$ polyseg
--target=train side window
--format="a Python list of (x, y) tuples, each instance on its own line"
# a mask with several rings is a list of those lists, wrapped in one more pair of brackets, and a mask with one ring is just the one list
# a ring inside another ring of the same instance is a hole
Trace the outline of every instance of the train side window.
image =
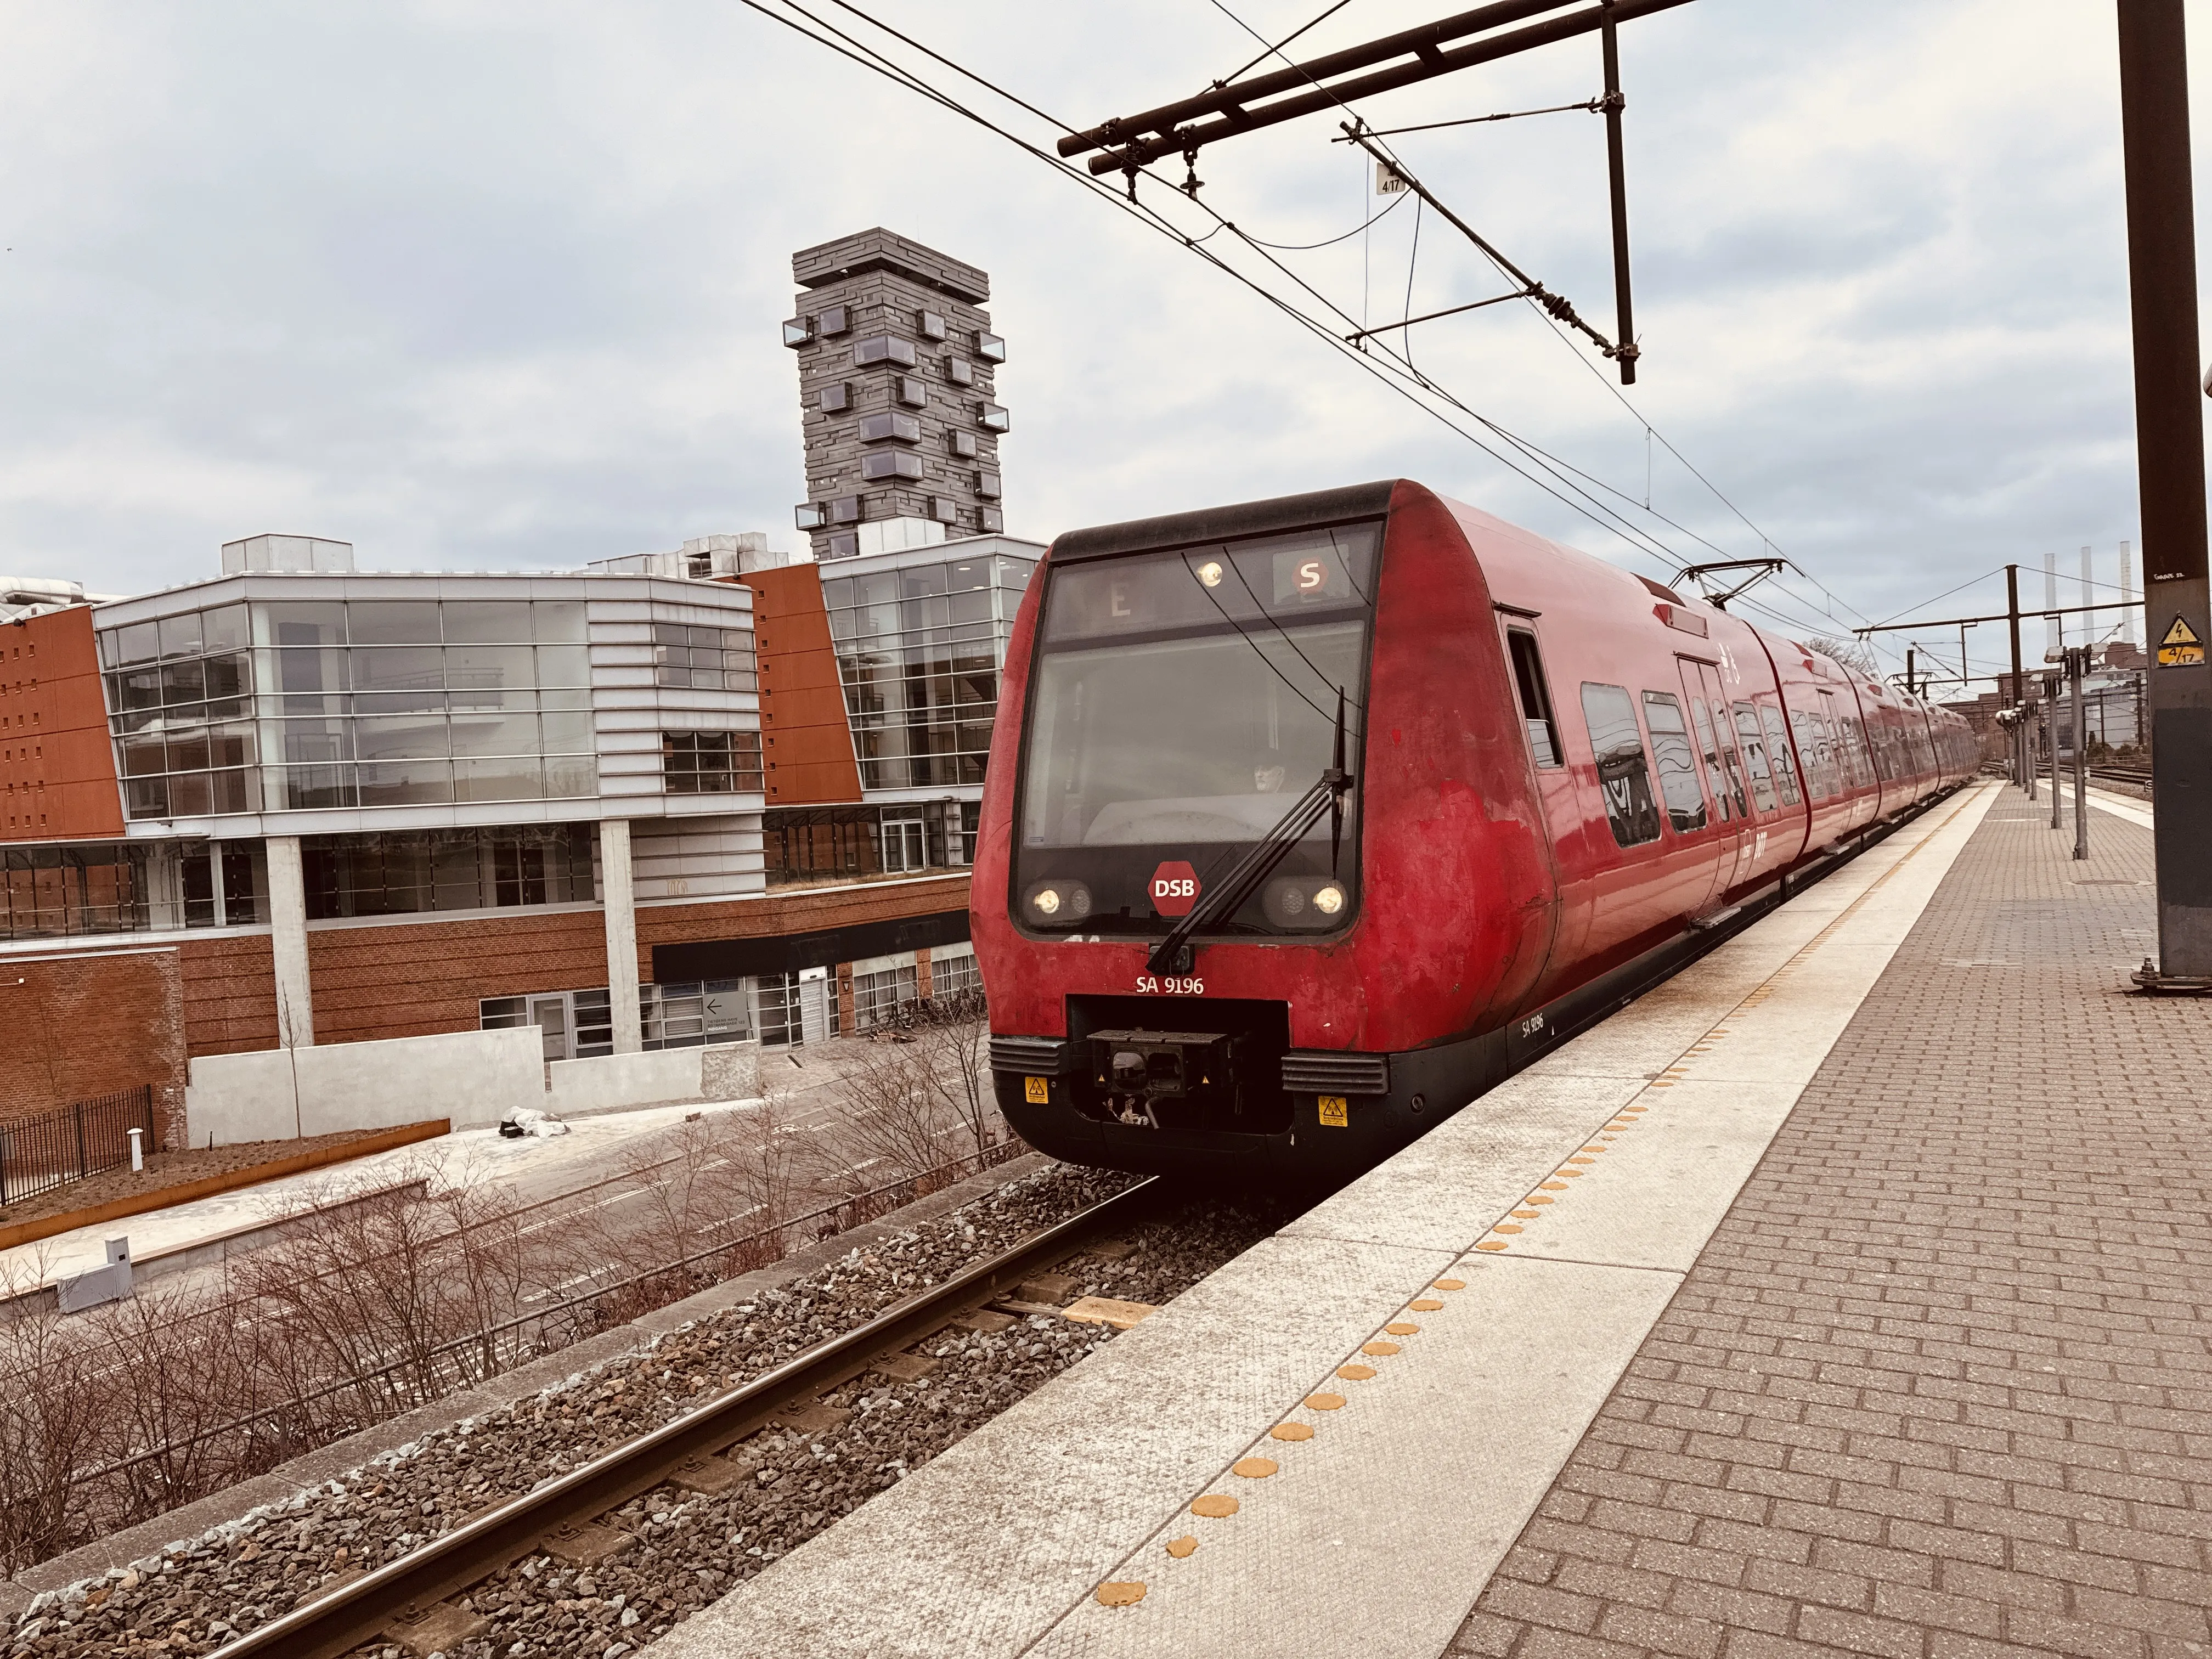
[(1743, 757), (1757, 808), (1761, 813), (1775, 811), (1777, 804), (1758, 715), (1749, 703), (1735, 703), (1734, 712), (1739, 749)]
[(1808, 710), (1794, 708), (1787, 712), (1803, 764), (1806, 794), (1815, 804), (1834, 793), (1829, 783), (1825, 738), (1818, 715)]
[(1660, 833), (1659, 813), (1652, 794), (1649, 764), (1633, 703), (1625, 688), (1584, 682), (1580, 695), (1596, 761), (1598, 781), (1613, 834), (1619, 847), (1626, 848), (1656, 840)]
[(1698, 738), (1698, 746), (1704, 756), (1708, 783), (1714, 803), (1717, 821), (1727, 823), (1731, 816), (1728, 788), (1706, 705), (1702, 698), (1692, 696), (1689, 702)]
[(1534, 635), (1522, 629), (1513, 629), (1507, 631), (1510, 653), (1525, 730), (1534, 762), (1539, 768), (1558, 768), (1564, 760), (1558, 740), (1557, 724), (1549, 698)]
[(1676, 832), (1684, 833), (1704, 828), (1707, 822), (1706, 802), (1698, 780), (1698, 762), (1679, 702), (1674, 695), (1647, 690), (1643, 693), (1645, 719), (1669, 821)]
[(1790, 736), (1779, 710), (1772, 705), (1763, 702), (1757, 706), (1769, 740), (1776, 782), (1785, 805), (1794, 806), (1801, 803), (1801, 796)]
[(1844, 739), (1843, 728), (1836, 711), (1835, 696), (1831, 691), (1820, 690), (1817, 717), (1823, 732), (1822, 752), (1827, 762), (1830, 794), (1839, 795), (1856, 786), (1856, 778)]
[(1878, 781), (1863, 722), (1858, 716), (1846, 715), (1843, 721), (1845, 740), (1845, 751), (1853, 773), (1855, 787), (1863, 789)]

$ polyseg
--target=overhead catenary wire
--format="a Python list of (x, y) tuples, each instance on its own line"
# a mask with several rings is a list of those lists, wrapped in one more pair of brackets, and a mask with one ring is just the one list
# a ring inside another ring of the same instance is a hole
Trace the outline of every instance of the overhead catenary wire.
[[(1399, 194), (1386, 206), (1349, 231), (1319, 242), (1298, 245), (1268, 242), (1240, 231), (1238, 234), (1258, 246), (1285, 252), (1306, 252), (1330, 246), (1366, 231), (1403, 204), (1407, 194)], [(1225, 228), (1225, 224), (1209, 233), (1209, 236)]]
[[(1613, 398), (1644, 428), (1647, 436), (1647, 443), (1655, 439), (1662, 446), (1667, 448), (1671, 455), (1718, 501), (1739, 520), (1748, 529), (1760, 537), (1763, 545), (1771, 544), (1771, 540), (1737, 504), (1707, 477), (1704, 472), (1695, 465), (1664, 433), (1661, 431), (1646, 417), (1636, 407), (1622, 392), (1620, 388), (1614, 386), (1597, 368), (1584, 353), (1576, 347), (1559, 327), (1556, 321), (1542, 307), (1532, 299), (1529, 302), (1531, 309), (1539, 316), (1542, 318), (1545, 323), (1559, 339), (1563, 346), (1566, 348), (1576, 360), (1583, 364), (1589, 372), (1592, 374)], [(919, 41), (887, 24), (882, 22), (849, 0), (831, 0), (831, 3), (838, 4), (842, 9), (860, 18), (873, 27), (920, 52), (927, 57), (961, 75), (978, 85), (981, 86), (992, 93), (1050, 125), (1059, 128), (1061, 131), (1071, 133), (1076, 131), (1064, 121), (1024, 99), (969, 70), (954, 60), (938, 52)], [(967, 110), (923, 83), (905, 76), (904, 72), (896, 70), (895, 65), (879, 70), (877, 72), (887, 74), (893, 79), (901, 81), (902, 84), (906, 84), (912, 89), (944, 104), (947, 106), (994, 131), (1042, 160), (1059, 165), (1061, 170), (1075, 177), (1086, 185), (1095, 186), (1097, 182), (1086, 173), (1076, 169), (1067, 167), (1057, 156), (1048, 155), (1017, 136), (1000, 128), (979, 114)], [(1294, 273), (1291, 272), (1278, 261), (1273, 259), (1267, 255), (1265, 244), (1261, 244), (1235, 226), (1221, 216), (1213, 212), (1210, 207), (1200, 203), (1203, 209), (1217, 220), (1217, 230), (1226, 228), (1239, 240), (1243, 241), (1262, 251), (1262, 258), (1268, 258), (1268, 263), (1273, 265), (1277, 270), (1281, 270), (1299, 286), (1322, 303), (1328, 306), (1332, 310), (1336, 310), (1340, 317), (1345, 315), (1340, 308), (1336, 307), (1306, 283)], [(1411, 365), (1409, 362), (1406, 367), (1413, 378), (1426, 389), (1431, 390), (1438, 395), (1446, 396), (1455, 407), (1459, 408), (1472, 418), (1481, 421), (1486, 428), (1497, 434), (1502, 440), (1512, 442), (1518, 447), (1522, 441), (1501, 427), (1493, 422), (1489, 422), (1455, 398), (1449, 398), (1449, 394), (1443, 393), (1441, 387), (1437, 387), (1425, 376), (1413, 373)], [(1305, 325), (1309, 327), (1310, 331), (1318, 334), (1323, 331), (1297, 313), (1294, 307), (1286, 305), (1275, 296), (1252, 283), (1240, 272), (1217, 258), (1211, 261), (1219, 269), (1237, 280), (1243, 282), (1272, 303), (1276, 305)], [(1221, 0), (1212, 0), (1212, 3), (1241, 28), (1253, 38), (1260, 41), (1267, 48), (1252, 61), (1255, 64), (1271, 55), (1281, 57), (1279, 46), (1267, 42), (1265, 37), (1254, 29), (1233, 11), (1225, 5), (1221, 3)], [(1416, 405), (1423, 408), (1434, 417), (1459, 433), (1463, 436), (1468, 437), (1470, 441), (1475, 442), (1478, 447), (1491, 454), (1510, 470), (1522, 474), (1525, 477), (1528, 476), (1522, 469), (1512, 466), (1511, 463), (1506, 461), (1488, 447), (1458, 428), (1456, 424), (1428, 406), (1420, 403), (1419, 398), (1412, 398)], [(1148, 210), (1141, 217), (1146, 222), (1150, 223), (1153, 228), (1192, 246), (1196, 251), (1191, 239), (1168, 222), (1159, 217), (1156, 211)], [(1844, 600), (1808, 573), (1803, 573), (1801, 568), (1800, 574), (1804, 574), (1807, 580), (1813, 582), (1830, 601), (1832, 606), (1836, 604), (1841, 604), (1848, 611), (1863, 621), (1868, 620), (1864, 613)], [(1682, 526), (1660, 514), (1654, 513), (1653, 516), (1661, 518), (1662, 521), (1685, 533), (1691, 534), (1702, 544), (1718, 551), (1723, 551), (1714, 544), (1701, 536), (1694, 536), (1694, 532), (1688, 532)], [(1358, 354), (1362, 367), (1367, 368), (1370, 374), (1375, 374), (1382, 362), (1373, 355), (1363, 351)], [(1633, 502), (1635, 499), (1626, 492), (1615, 490), (1612, 486), (1601, 484), (1601, 487), (1620, 495), (1621, 499)], [(1355, 119), (1360, 119), (1356, 112), (1352, 110), (1340, 99), (1335, 99), (1332, 96), (1334, 101), (1348, 114), (1353, 115)], [(774, 16), (773, 13), (768, 12), (766, 7), (757, 3), (757, 0), (742, 0), (742, 2), (767, 15)], [(1621, 533), (1614, 524), (1601, 521), (1601, 526), (1618, 534)], [(1547, 493), (1558, 495), (1559, 492), (1534, 479), (1529, 481), (1538, 483), (1540, 488), (1544, 489)], [(1101, 193), (1106, 195), (1118, 205), (1121, 205), (1121, 198), (1111, 196), (1110, 191), (1103, 191)], [(1628, 541), (1631, 546), (1640, 546), (1634, 538), (1624, 536), (1623, 539)], [(786, 22), (787, 26), (796, 29), (798, 26), (789, 24), (788, 20), (778, 17), (776, 21)], [(863, 67), (876, 68), (874, 64), (866, 63), (864, 59), (855, 61), (863, 61)], [(1679, 569), (1682, 562), (1674, 561), (1674, 568)], [(1391, 383), (1382, 375), (1377, 374), (1377, 379), (1385, 379), (1386, 385)], [(1590, 475), (1581, 473), (1577, 469), (1578, 476), (1588, 478)], [(1364, 326), (1366, 319), (1363, 316), (1360, 325)], [(1401, 395), (1407, 395), (1401, 387), (1398, 387)], [(1885, 648), (1885, 647), (1876, 646), (1877, 652)], [(1310, 84), (1314, 84), (1310, 76), (1306, 77)], [(1828, 620), (1834, 621), (1832, 611)], [(1285, 57), (1283, 61), (1287, 64), (1291, 62)], [(1150, 174), (1149, 169), (1146, 169), (1147, 176), (1155, 176)], [(1334, 345), (1337, 343), (1333, 340), (1329, 343)], [(798, 32), (804, 33), (805, 30), (798, 30)], [(1546, 456), (1547, 460), (1554, 459)], [(1291, 64), (1292, 68), (1299, 67)], [(833, 50), (841, 50), (836, 48), (833, 46)], [(850, 52), (843, 55), (851, 56)], [(1209, 232), (1209, 236), (1215, 233)], [(1245, 71), (1239, 70), (1240, 75)], [(832, 43), (821, 42), (826, 45)], [(1386, 153), (1389, 147), (1385, 146)], [(1594, 479), (1590, 482), (1599, 482)], [(1647, 489), (1647, 501), (1649, 493)], [(1345, 319), (1350, 321), (1349, 317)], [(1584, 516), (1590, 516), (1587, 513)], [(1316, 18), (1316, 21), (1322, 21)], [(1647, 505), (1646, 511), (1650, 510)]]
[(1226, 77), (1210, 83), (1213, 89), (1224, 89), (1271, 55), (1279, 55), (1282, 48), (1295, 41), (1349, 3), (1351, 0), (1336, 0), (1334, 3), (1290, 34), (1275, 42)]
[[(1323, 341), (1495, 460), (1663, 566), (1672, 557), (1664, 546), (1546, 464), (1539, 469), (1552, 475), (1548, 480), (1517, 464), (1443, 411), (1414, 396), (1401, 381), (1419, 386), (1507, 442), (1522, 441), (1386, 348), (1374, 354), (1354, 352), (1318, 320), (1215, 254), (1155, 209), (1125, 197), (958, 101), (793, 0), (778, 2), (836, 39), (815, 34), (763, 0), (739, 0), (748, 8), (994, 132), (1192, 251)], [(1043, 119), (1068, 131), (1066, 124), (873, 18), (848, 0), (830, 1)], [(1205, 203), (1197, 207), (1320, 304), (1342, 318), (1341, 309)], [(1170, 189), (1176, 188), (1146, 168), (1143, 175)]]
[[(1671, 571), (1684, 562), (1649, 532), (1606, 505), (1575, 480), (1589, 478), (1470, 406), (1382, 341), (1373, 351), (1353, 349), (1322, 321), (1200, 244), (1224, 230), (1322, 307), (1350, 322), (1349, 315), (1260, 243), (1203, 201), (1194, 204), (1216, 223), (1204, 237), (1194, 237), (1149, 204), (1131, 199), (1021, 137), (792, 0), (738, 0), (745, 7), (1006, 140), (1206, 261), (1509, 471), (1620, 540), (1630, 550)], [(1057, 117), (844, 0), (829, 3), (1065, 133), (1074, 130)], [(1758, 527), (1655, 427), (1653, 436), (1755, 534)], [(1596, 486), (1634, 506), (1637, 498), (1592, 478)], [(1522, 465), (1484, 438), (1486, 432), (1529, 463)], [(1177, 188), (1145, 167), (1141, 175), (1170, 191)], [(1454, 417), (1455, 410), (1482, 430), (1474, 430)], [(811, 30), (779, 6), (816, 26)], [(1576, 358), (1597, 372), (1579, 350)], [(1822, 586), (1832, 604), (1842, 602)]]
[[(1523, 111), (1506, 112), (1482, 116), (1421, 124), (1390, 129), (1372, 129), (1370, 137), (1381, 137), (1477, 125), (1491, 124), (1556, 112), (1604, 112), (1607, 100), (1601, 96), (1586, 100)], [(1349, 137), (1339, 137), (1329, 141), (1334, 143), (1350, 143)]]

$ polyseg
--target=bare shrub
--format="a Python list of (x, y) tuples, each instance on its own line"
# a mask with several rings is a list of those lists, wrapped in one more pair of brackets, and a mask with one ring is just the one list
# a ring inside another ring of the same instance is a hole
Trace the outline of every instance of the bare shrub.
[[(105, 1435), (107, 1398), (114, 1389), (93, 1343), (45, 1297), (28, 1296), (0, 1316), (0, 1376), (6, 1376), (7, 1408), (0, 1411), (0, 1564), (9, 1574), (68, 1547), (72, 1539), (74, 1473), (96, 1457)], [(0, 1287), (10, 1297), (33, 1291), (43, 1276), (41, 1262), (26, 1276), (12, 1271)]]
[[(286, 1368), (256, 1363), (269, 1333), (223, 1288), (167, 1286), (147, 1290), (96, 1310), (83, 1322), (83, 1335), (103, 1347), (116, 1386), (109, 1389), (102, 1450), (108, 1462), (122, 1464), (95, 1505), (118, 1525), (150, 1516), (259, 1470), (252, 1438), (210, 1432), (283, 1397)], [(280, 1446), (264, 1443), (264, 1453), (278, 1454)]]
[(855, 1112), (840, 1133), (869, 1184), (919, 1175), (965, 1154), (982, 1152), (1002, 1139), (1003, 1130), (988, 1073), (988, 1031), (982, 998), (972, 994), (905, 1004), (844, 1080)]
[(361, 1422), (378, 1421), (455, 1386), (477, 1382), (504, 1366), (496, 1347), (477, 1339), (518, 1313), (530, 1283), (511, 1193), (494, 1183), (462, 1182), (428, 1195), (412, 1187), (370, 1194), (313, 1212), (289, 1238), (233, 1263), (230, 1276), (236, 1291), (289, 1328), (293, 1351), (287, 1367), (297, 1383), (344, 1382)]
[(872, 1043), (842, 1080), (851, 1110), (837, 1132), (841, 1147), (848, 1156), (846, 1180), (854, 1190), (910, 1176), (944, 1163), (956, 1152), (957, 1121), (946, 1109), (945, 1095), (931, 1076), (933, 1054), (919, 1041), (908, 1039)]
[(970, 1143), (964, 1150), (981, 1154), (1006, 1138), (1006, 1127), (998, 1108), (989, 1072), (988, 1012), (981, 994), (972, 993), (921, 1003), (913, 1030), (927, 1085), (946, 1113), (957, 1121)]

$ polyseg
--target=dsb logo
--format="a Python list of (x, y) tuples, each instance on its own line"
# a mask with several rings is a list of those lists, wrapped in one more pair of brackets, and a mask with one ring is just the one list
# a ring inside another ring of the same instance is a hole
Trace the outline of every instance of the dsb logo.
[(1200, 888), (1196, 871), (1188, 861), (1165, 861), (1158, 866), (1150, 881), (1149, 894), (1155, 913), (1163, 916), (1179, 917), (1188, 915), (1194, 908)]

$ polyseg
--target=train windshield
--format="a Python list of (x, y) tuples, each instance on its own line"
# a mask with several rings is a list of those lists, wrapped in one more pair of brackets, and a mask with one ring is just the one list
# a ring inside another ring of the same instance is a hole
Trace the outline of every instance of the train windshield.
[[(1018, 919), (1040, 931), (1146, 936), (1163, 932), (1193, 895), (1172, 884), (1185, 862), (1198, 891), (1284, 820), (1332, 763), (1341, 705), (1348, 769), (1358, 771), (1379, 523), (1076, 563), (1052, 570), (1032, 669), (1012, 896)], [(1348, 921), (1357, 894), (1356, 786), (1337, 827), (1325, 812), (1238, 914), (1209, 933), (1315, 933)]]

